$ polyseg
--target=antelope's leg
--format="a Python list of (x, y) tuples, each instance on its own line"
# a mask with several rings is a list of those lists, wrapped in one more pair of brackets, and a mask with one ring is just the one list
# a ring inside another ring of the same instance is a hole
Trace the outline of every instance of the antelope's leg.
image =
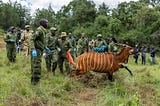
[(121, 64), (121, 68), (125, 68), (130, 74), (132, 76), (133, 76), (132, 72), (128, 67), (123, 65), (124, 64)]
[(108, 78), (111, 82), (115, 81), (113, 79), (113, 74), (108, 73), (107, 76), (108, 74)]

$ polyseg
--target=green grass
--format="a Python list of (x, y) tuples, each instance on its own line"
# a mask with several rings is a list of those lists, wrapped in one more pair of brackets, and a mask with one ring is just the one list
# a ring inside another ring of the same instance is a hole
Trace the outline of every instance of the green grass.
[[(61, 75), (58, 68), (57, 68), (56, 72), (56, 76), (53, 76), (52, 73), (48, 73), (45, 68), (44, 58), (42, 64), (42, 74), (41, 78), (40, 83), (36, 86), (31, 85), (30, 80), (31, 75), (30, 72), (30, 58), (26, 58), (21, 54), (17, 54), (17, 59), (16, 63), (9, 63), (6, 57), (5, 49), (1, 50), (0, 51), (0, 106), (156, 106), (160, 105), (160, 76), (159, 78), (160, 72), (160, 67), (159, 63), (156, 65), (149, 65), (149, 58), (146, 65), (141, 65), (139, 59), (139, 64), (135, 64), (133, 58), (131, 57), (127, 65), (133, 72), (134, 76), (130, 76), (130, 75), (125, 69), (121, 69), (115, 73), (114, 72), (114, 77), (115, 81), (113, 82), (108, 81), (105, 75), (103, 74), (93, 72), (89, 73), (82, 77), (80, 81), (75, 80), (74, 78), (70, 78), (67, 76)], [(160, 61), (160, 58), (157, 58), (157, 61)]]

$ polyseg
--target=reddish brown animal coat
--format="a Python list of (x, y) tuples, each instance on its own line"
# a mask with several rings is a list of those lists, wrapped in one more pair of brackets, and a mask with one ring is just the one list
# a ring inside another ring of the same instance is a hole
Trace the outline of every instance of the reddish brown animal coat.
[(77, 62), (75, 64), (71, 58), (69, 51), (67, 53), (68, 59), (70, 62), (70, 63), (74, 65), (78, 71), (78, 74), (84, 74), (89, 71), (91, 70), (97, 72), (104, 73), (108, 73), (110, 78), (108, 79), (112, 79), (113, 72), (117, 71), (120, 68), (126, 68), (130, 73), (132, 75), (131, 71), (125, 66), (122, 65), (122, 63), (124, 63), (128, 58), (130, 53), (134, 51), (133, 50), (130, 46), (126, 46), (125, 44), (125, 46), (121, 51), (119, 54), (107, 53), (98, 53), (92, 52), (84, 53), (77, 58)]

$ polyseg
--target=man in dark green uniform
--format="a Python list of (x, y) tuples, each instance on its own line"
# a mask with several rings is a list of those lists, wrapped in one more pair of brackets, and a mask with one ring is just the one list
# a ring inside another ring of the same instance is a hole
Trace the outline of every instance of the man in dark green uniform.
[(46, 31), (45, 27), (46, 29), (48, 25), (47, 26), (48, 20), (44, 19), (41, 19), (40, 22), (40, 26), (37, 28), (35, 33), (31, 36), (30, 41), (31, 57), (31, 72), (32, 74), (31, 79), (31, 83), (34, 85), (38, 84), (38, 83), (40, 79), (41, 73), (41, 61), (43, 60), (41, 60), (44, 48), (47, 52), (48, 54), (50, 51), (50, 50), (46, 45)]
[(4, 40), (6, 43), (7, 59), (8, 58), (10, 62), (15, 62), (16, 58), (16, 40), (15, 27), (12, 26), (9, 30), (9, 31), (4, 38)]
[(108, 51), (111, 52), (117, 53), (118, 51), (118, 49), (115, 43), (117, 43), (116, 39), (113, 37), (114, 38), (110, 38), (109, 46), (108, 47)]
[(57, 32), (56, 28), (52, 27), (50, 29), (51, 32), (46, 35), (47, 39), (46, 38), (47, 43), (47, 47), (51, 50), (51, 53), (47, 55), (46, 55), (45, 59), (46, 63), (46, 67), (48, 72), (52, 71), (54, 76), (55, 74), (55, 70), (57, 66), (58, 56), (57, 52), (58, 44), (58, 39), (55, 35), (56, 30)]
[(67, 41), (68, 39), (72, 46), (71, 52), (71, 56), (74, 57), (74, 50), (76, 47), (76, 43), (75, 39), (72, 34), (73, 33), (69, 33), (67, 39)]
[(88, 52), (88, 40), (85, 36), (85, 33), (83, 33), (82, 32), (81, 37), (78, 41), (78, 55), (80, 55), (84, 53), (84, 52)]
[(66, 53), (68, 50), (72, 48), (72, 46), (70, 42), (68, 41), (70, 40), (67, 40), (66, 36), (67, 38), (66, 32), (62, 32), (61, 35), (61, 39), (59, 41), (59, 46), (61, 50), (58, 54), (59, 57), (58, 60), (60, 72), (63, 74), (63, 63), (65, 63), (65, 68), (68, 76), (70, 73), (70, 69), (69, 64)]

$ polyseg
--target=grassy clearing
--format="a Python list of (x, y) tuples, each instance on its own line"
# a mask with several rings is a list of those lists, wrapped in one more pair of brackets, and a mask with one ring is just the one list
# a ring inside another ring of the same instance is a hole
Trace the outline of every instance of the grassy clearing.
[[(140, 59), (138, 65), (134, 63), (133, 58), (130, 58), (129, 64), (126, 65), (133, 71), (134, 76), (132, 78), (130, 75), (124, 68), (114, 74), (115, 82), (109, 82), (104, 74), (96, 73), (92, 72), (84, 75), (80, 81), (76, 81), (73, 77), (72, 79), (66, 76), (60, 75), (58, 67), (56, 71), (56, 76), (54, 76), (50, 73), (46, 72), (44, 60), (42, 66), (42, 77), (38, 86), (32, 86), (30, 83), (30, 59), (25, 57), (21, 54), (17, 54), (17, 62), (14, 64), (10, 64), (7, 59), (5, 49), (1, 50), (0, 51), (0, 106), (159, 106), (160, 104), (160, 76), (159, 78), (160, 73), (159, 68), (160, 70), (160, 66), (159, 64), (151, 66), (147, 60), (147, 65), (140, 65)], [(160, 61), (159, 57), (156, 61)]]

